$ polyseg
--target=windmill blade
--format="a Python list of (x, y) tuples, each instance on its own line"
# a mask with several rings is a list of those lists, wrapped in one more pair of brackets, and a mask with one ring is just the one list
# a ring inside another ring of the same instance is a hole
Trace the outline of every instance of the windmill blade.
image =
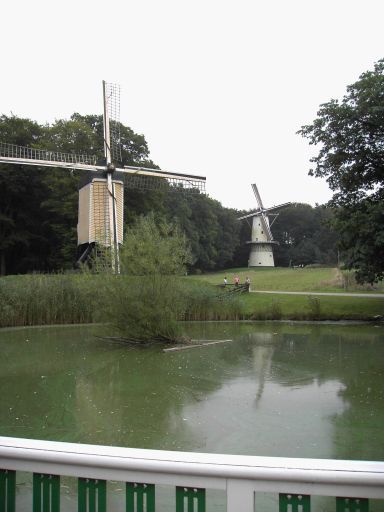
[[(56, 167), (96, 172), (97, 171), (106, 171), (108, 167), (104, 166), (96, 165), (96, 157), (83, 154), (82, 155), (25, 147), (7, 143), (0, 142), (0, 163), (5, 163), (43, 167)], [(126, 166), (123, 168), (116, 168), (117, 172), (122, 173), (127, 176), (125, 183), (127, 187), (145, 190), (154, 190), (164, 188), (171, 190), (191, 190), (205, 193), (205, 177), (182, 173), (171, 172), (162, 170), (142, 167)]]
[(270, 211), (282, 208), (288, 206), (292, 205), (293, 204), (292, 202), (289, 202), (281, 204), (268, 208), (267, 210)]
[(103, 81), (104, 113), (104, 139), (105, 155), (107, 164), (114, 162), (114, 163), (122, 161), (120, 128), (120, 87), (118, 84), (108, 83)]
[(104, 168), (96, 165), (96, 157), (83, 154), (83, 155), (46, 150), (20, 146), (12, 144), (0, 142), (0, 163), (6, 163), (28, 165), (54, 167), (59, 167), (71, 169), (90, 170), (99, 170)]
[(169, 178), (177, 178), (186, 180), (191, 179), (197, 181), (206, 181), (206, 177), (182, 173), (178, 173), (164, 170), (151, 168), (130, 166), (124, 166), (122, 171), (130, 174), (134, 174), (141, 175), (162, 177)]
[(179, 173), (149, 168), (129, 166), (126, 166), (122, 169), (116, 169), (116, 170), (125, 174), (124, 184), (129, 188), (134, 188), (144, 190), (157, 190), (162, 189), (170, 191), (176, 191), (180, 192), (184, 191), (201, 193), (205, 194), (205, 186), (206, 178), (202, 176), (191, 175), (184, 173)]
[(271, 241), (273, 240), (273, 236), (269, 225), (269, 221), (268, 218), (262, 210), (260, 217), (262, 223), (265, 231), (270, 242)]
[(256, 184), (253, 184), (251, 185), (259, 207), (261, 210), (265, 210), (264, 209), (262, 202), (261, 197), (257, 188)]
[(258, 210), (254, 211), (253, 212), (243, 216), (237, 218), (237, 220), (243, 220), (248, 218), (253, 217), (258, 213), (260, 212), (259, 208)]

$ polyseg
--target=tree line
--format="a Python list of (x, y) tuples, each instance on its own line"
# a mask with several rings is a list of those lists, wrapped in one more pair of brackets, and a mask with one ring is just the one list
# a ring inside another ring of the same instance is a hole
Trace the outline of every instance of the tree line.
[[(73, 269), (77, 252), (77, 238), (78, 188), (81, 171), (69, 171), (61, 169), (2, 164), (0, 170), (0, 275), (34, 272), (54, 272)], [(220, 202), (202, 194), (177, 193), (165, 190), (142, 191), (133, 189), (125, 189), (125, 220), (127, 229), (140, 216), (152, 212), (159, 223), (163, 220), (176, 224), (185, 235), (190, 246), (192, 257), (189, 267), (190, 272), (202, 272), (247, 265), (249, 248), (246, 243), (250, 238), (250, 226), (244, 221), (237, 221), (238, 217), (248, 212), (223, 207)], [(336, 263), (335, 235), (326, 223), (333, 214), (327, 207), (299, 204), (283, 208), (272, 228), (275, 238), (280, 244), (276, 251), (276, 265), (319, 263), (330, 264)], [(94, 154), (101, 160), (103, 156), (102, 133), (102, 117), (94, 115), (83, 116), (75, 112), (69, 120), (58, 120), (50, 125), (42, 125), (28, 119), (2, 115), (0, 119), (0, 141), (22, 146), (67, 152)], [(150, 160), (148, 146), (144, 136), (135, 133), (128, 127), (120, 125), (123, 165), (158, 167)]]

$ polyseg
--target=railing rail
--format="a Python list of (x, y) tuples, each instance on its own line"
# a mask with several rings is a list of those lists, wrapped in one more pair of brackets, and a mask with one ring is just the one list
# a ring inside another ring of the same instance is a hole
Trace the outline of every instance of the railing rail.
[(355, 461), (247, 456), (136, 449), (0, 437), (0, 469), (7, 471), (25, 471), (43, 475), (55, 475), (76, 477), (80, 479), (110, 480), (149, 485), (158, 484), (175, 486), (186, 489), (218, 489), (225, 490), (227, 495), (227, 512), (250, 512), (254, 510), (254, 493), (263, 492), (305, 496), (303, 495), (343, 496), (351, 498), (384, 499), (384, 462)]

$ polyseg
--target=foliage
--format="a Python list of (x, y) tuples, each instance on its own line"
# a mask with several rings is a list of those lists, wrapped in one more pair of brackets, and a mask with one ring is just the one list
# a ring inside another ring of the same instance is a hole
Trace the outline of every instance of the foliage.
[[(24, 257), (31, 266), (39, 259), (40, 266), (44, 267), (44, 258), (40, 259), (44, 252), (46, 241), (43, 231), (39, 227), (43, 221), (43, 217), (39, 207), (44, 195), (44, 189), (40, 185), (42, 176), (36, 175), (30, 176), (22, 166), (9, 166), (1, 165), (0, 172), (0, 274), (5, 274), (7, 270), (7, 263), (13, 260), (14, 264), (13, 272), (21, 272), (20, 260)], [(1, 115), (0, 120), (0, 140), (19, 145), (27, 145), (34, 146), (39, 143), (44, 133), (44, 128), (29, 119), (21, 119), (11, 116)]]
[(332, 209), (321, 206), (311, 207), (310, 205), (297, 203), (286, 207), (281, 210), (276, 220), (272, 225), (272, 229), (275, 240), (280, 243), (275, 249), (275, 262), (277, 266), (290, 266), (307, 265), (316, 263), (321, 264), (335, 264), (337, 261), (337, 252), (336, 247), (337, 237), (336, 232), (331, 229), (329, 225), (333, 215)]
[(219, 202), (201, 194), (171, 193), (166, 197), (165, 208), (167, 217), (178, 224), (189, 240), (193, 257), (193, 268), (203, 271), (224, 268), (232, 262), (236, 249), (240, 243), (239, 235), (240, 231), (240, 224), (237, 219), (237, 211), (230, 209), (224, 208)]
[[(144, 166), (154, 168), (158, 167), (149, 158), (149, 150), (144, 135), (137, 134), (129, 127), (125, 126), (121, 123), (119, 123), (120, 140), (116, 142), (120, 143), (122, 152), (122, 161), (119, 163), (123, 165)], [(82, 145), (83, 149), (89, 147), (88, 154), (98, 155), (100, 160), (104, 159), (103, 147), (103, 116), (99, 115), (87, 115), (83, 116), (78, 113), (74, 113), (71, 117), (70, 122), (78, 123), (87, 127), (87, 131), (95, 136), (95, 143), (91, 146), (89, 146), (89, 141)]]
[(159, 274), (148, 274), (141, 276), (129, 275), (112, 276), (108, 273), (104, 277), (104, 291), (103, 296), (107, 299), (104, 304), (104, 320), (108, 322), (108, 325), (120, 335), (131, 341), (143, 343), (150, 341), (162, 341), (166, 342), (176, 340), (181, 333), (181, 329), (178, 321), (182, 313), (184, 304), (180, 299), (180, 278), (166, 276)]
[(120, 334), (132, 341), (143, 342), (154, 340), (170, 341), (176, 339), (181, 331), (178, 321), (182, 315), (185, 308), (180, 277), (185, 271), (185, 266), (190, 260), (190, 254), (185, 238), (176, 227), (161, 219), (156, 219), (153, 214), (146, 217), (139, 217), (127, 233), (126, 242), (120, 253), (121, 275), (104, 274), (102, 296), (106, 298), (103, 309), (106, 321)]
[(345, 250), (346, 268), (357, 270), (356, 275), (356, 280), (360, 283), (375, 283), (382, 279), (384, 275), (384, 197), (379, 200), (374, 200), (370, 198), (361, 201), (353, 207), (342, 208), (339, 210), (334, 223), (335, 228), (340, 234), (340, 244)]
[(141, 216), (137, 218), (135, 223), (127, 230), (125, 238), (125, 243), (121, 249), (121, 271), (123, 274), (143, 276), (144, 275), (163, 275), (167, 276), (174, 275), (181, 275), (185, 273), (186, 266), (191, 263), (192, 258), (186, 237), (180, 230), (177, 225), (172, 225), (162, 218), (155, 218), (154, 212), (146, 216)]
[(308, 174), (325, 178), (334, 194), (331, 203), (336, 208), (334, 225), (339, 234), (341, 248), (346, 249), (346, 267), (357, 269), (356, 278), (360, 281), (374, 282), (383, 278), (384, 274), (384, 154), (383, 138), (384, 134), (384, 58), (375, 64), (374, 70), (363, 73), (355, 83), (347, 87), (347, 93), (340, 102), (334, 99), (320, 106), (318, 116), (311, 125), (303, 126), (299, 132), (304, 137), (308, 138), (311, 144), (320, 146), (318, 154), (311, 161), (316, 165)]

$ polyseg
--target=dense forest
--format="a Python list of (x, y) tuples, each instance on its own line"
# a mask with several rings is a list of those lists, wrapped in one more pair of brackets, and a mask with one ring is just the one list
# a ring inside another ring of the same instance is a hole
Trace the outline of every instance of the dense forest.
[[(78, 185), (81, 172), (58, 169), (0, 164), (0, 275), (34, 272), (54, 272), (74, 269), (77, 258), (77, 241)], [(161, 190), (144, 192), (133, 189), (125, 189), (125, 221), (127, 230), (138, 216), (152, 212), (156, 219), (170, 221), (178, 225), (185, 234), (189, 242), (193, 257), (190, 272), (203, 272), (229, 267), (247, 266), (249, 248), (246, 243), (250, 238), (251, 227), (246, 221), (237, 221), (238, 217), (249, 212), (226, 208), (217, 201), (202, 194), (179, 193)], [(332, 209), (322, 206), (312, 207), (306, 204), (292, 204), (281, 209), (272, 226), (273, 236), (279, 243), (275, 251), (275, 261), (278, 266), (318, 264), (333, 264), (337, 262), (336, 236), (329, 226), (333, 213)], [(103, 155), (102, 130), (102, 117), (94, 115), (83, 116), (76, 113), (68, 120), (58, 120), (50, 125), (40, 125), (32, 120), (4, 115), (0, 117), (0, 141), (23, 146), (68, 152), (93, 154), (101, 159)], [(144, 136), (136, 134), (128, 127), (120, 125), (123, 165), (158, 167), (149, 157), (149, 149)]]

